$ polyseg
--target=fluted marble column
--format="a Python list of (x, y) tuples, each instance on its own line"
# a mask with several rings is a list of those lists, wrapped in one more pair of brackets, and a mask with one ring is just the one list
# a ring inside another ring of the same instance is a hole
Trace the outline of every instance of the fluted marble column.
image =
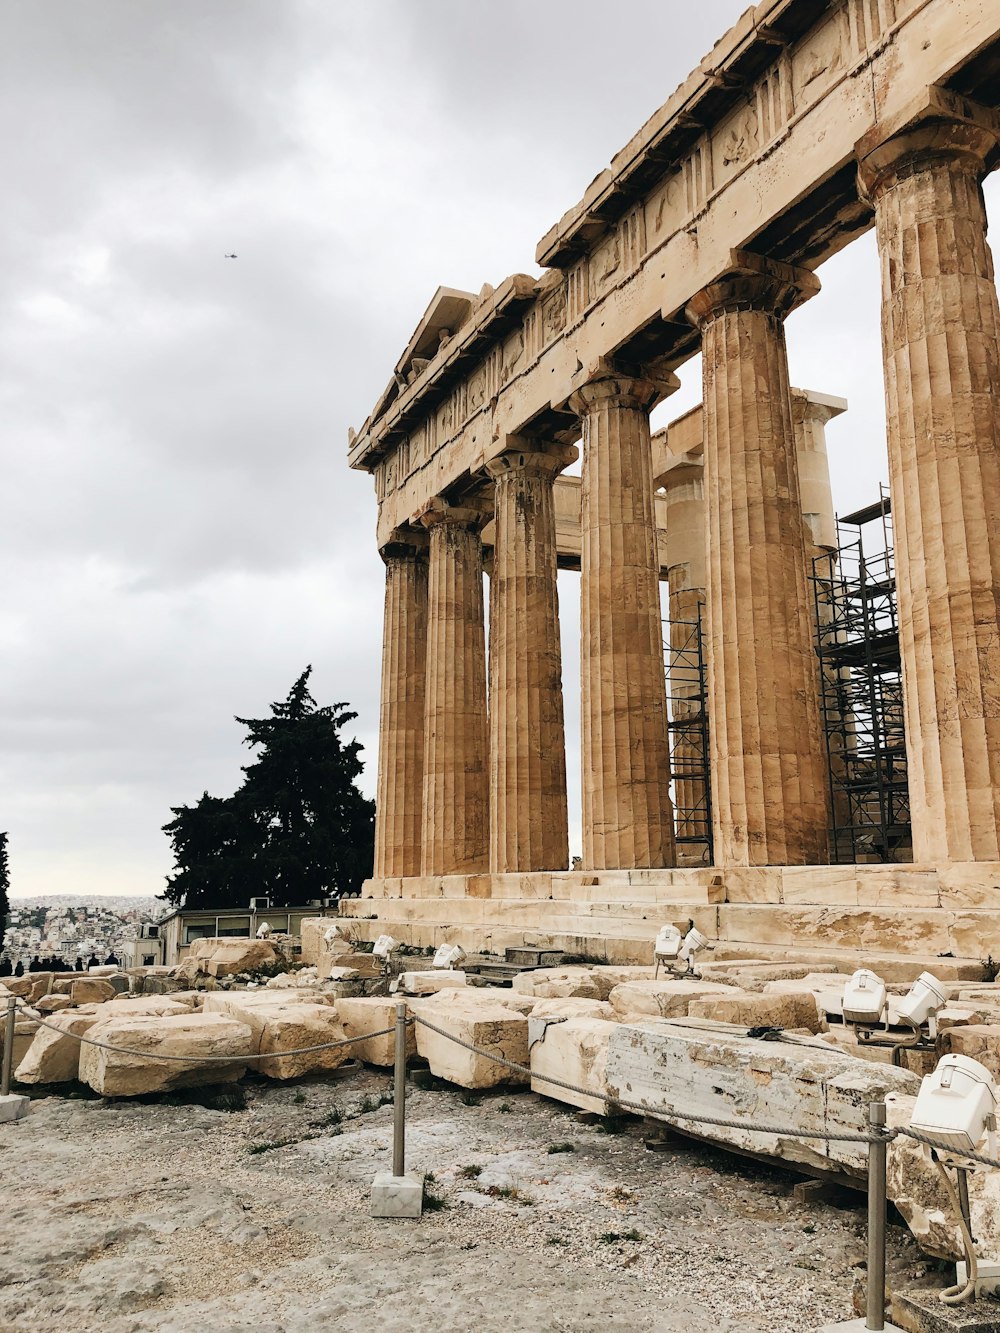
[(708, 497), (708, 656), (710, 739), (716, 862), (722, 866), (815, 864), (828, 859), (828, 790), (819, 715), (818, 678), (806, 568), (806, 536), (800, 498), (783, 322), (801, 287), (819, 290), (814, 275), (739, 254), (731, 271), (696, 295), (687, 311), (702, 333), (705, 427), (705, 478)]
[(882, 275), (882, 335), (914, 860), (921, 864), (1000, 860), (1000, 383), (1000, 320), (981, 184), (985, 157), (997, 143), (1000, 118), (933, 90), (925, 116), (881, 143), (872, 135), (859, 146), (861, 184), (874, 206)]
[(428, 595), (421, 873), (425, 875), (470, 874), (486, 871), (488, 862), (488, 743), (482, 547), (479, 532), (482, 517), (477, 509), (453, 508), (438, 501), (420, 517), (430, 532)]
[(490, 585), (490, 870), (496, 873), (567, 869), (569, 864), (565, 742), (557, 582), (557, 556), (553, 485), (556, 474), (577, 456), (576, 449), (543, 450), (538, 442), (514, 439), (512, 446), (486, 466), (495, 484), (496, 533)]
[(400, 532), (381, 551), (386, 570), (374, 867), (375, 877), (419, 876), (421, 865), (423, 763), (427, 610), (427, 536), (426, 532)]
[[(707, 582), (703, 458), (687, 454), (659, 480), (666, 498), (666, 552), (668, 575), (671, 646), (671, 693), (674, 722), (681, 728), (676, 732), (672, 756), (677, 838), (704, 838), (708, 832), (704, 822), (691, 816), (704, 803), (703, 781), (690, 775), (704, 773), (706, 764), (702, 732), (696, 722), (701, 709), (697, 640), (699, 619), (703, 618)], [(683, 847), (678, 847), (678, 861), (686, 859)]]
[(581, 527), (581, 684), (583, 845), (584, 867), (597, 869), (657, 867), (675, 864), (659, 585), (648, 411), (653, 402), (678, 383), (628, 377), (608, 365), (575, 392), (569, 402), (584, 422)]

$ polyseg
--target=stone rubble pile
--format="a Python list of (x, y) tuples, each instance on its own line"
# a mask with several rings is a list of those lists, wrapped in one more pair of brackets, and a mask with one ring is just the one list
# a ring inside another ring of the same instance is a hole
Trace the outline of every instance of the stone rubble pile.
[[(651, 1119), (669, 1119), (670, 1109), (716, 1118), (776, 1124), (797, 1132), (760, 1134), (743, 1126), (691, 1126), (701, 1136), (739, 1151), (761, 1153), (813, 1169), (864, 1177), (867, 1145), (800, 1138), (805, 1130), (864, 1132), (868, 1101), (885, 1096), (898, 1123), (905, 1123), (923, 1074), (949, 1051), (972, 1055), (1000, 1078), (1000, 984), (949, 980), (934, 1051), (906, 1051), (898, 1069), (886, 1047), (865, 1047), (841, 1018), (844, 975), (753, 961), (706, 966), (702, 977), (654, 976), (652, 967), (580, 965), (538, 969), (516, 975), (510, 988), (471, 985), (462, 971), (413, 971), (402, 975), (395, 995), (369, 993), (374, 984), (385, 987), (379, 961), (350, 951), (349, 942), (303, 931), (305, 966), (281, 971), (281, 954), (270, 941), (204, 940), (181, 967), (69, 978), (45, 973), (10, 979), (0, 992), (22, 998), (14, 1029), (15, 1078), (22, 1084), (46, 1085), (79, 1079), (104, 1096), (127, 1097), (240, 1079), (249, 1068), (278, 1081), (336, 1068), (349, 1059), (391, 1068), (397, 1003), (435, 1028), (416, 1022), (407, 1031), (407, 1054), (424, 1058), (432, 1075), (470, 1090), (529, 1083), (534, 1092), (604, 1116), (626, 1102)], [(939, 1179), (915, 1145), (899, 1139), (890, 1151), (890, 1194), (925, 1250), (943, 1257), (959, 1256), (958, 1241)], [(1000, 1172), (976, 1172), (971, 1179), (973, 1219), (981, 1235), (1000, 1237)], [(890, 984), (890, 1021), (906, 984)], [(311, 1049), (354, 1038), (352, 1046)], [(530, 1075), (489, 1057), (523, 1066)]]

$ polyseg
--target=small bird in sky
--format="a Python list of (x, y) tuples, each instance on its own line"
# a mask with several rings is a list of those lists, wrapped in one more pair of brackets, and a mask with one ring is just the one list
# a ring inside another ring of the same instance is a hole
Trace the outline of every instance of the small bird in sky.
[(235, 259), (238, 257), (236, 253), (227, 253), (223, 256), (228, 259)]

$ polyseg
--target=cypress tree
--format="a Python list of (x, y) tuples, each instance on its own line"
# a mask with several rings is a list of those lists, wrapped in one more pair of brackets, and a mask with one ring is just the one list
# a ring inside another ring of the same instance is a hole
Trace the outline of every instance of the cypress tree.
[(244, 742), (256, 755), (243, 769), (244, 781), (233, 797), (217, 798), (204, 794), (195, 806), (173, 807), (174, 820), (163, 828), (172, 842), (176, 866), (168, 880), (167, 899), (189, 907), (245, 907), (251, 896), (269, 896), (276, 906), (298, 906), (312, 899), (356, 890), (371, 870), (374, 844), (374, 803), (363, 796), (355, 784), (363, 769), (358, 741), (343, 742), (339, 731), (357, 716), (344, 702), (318, 707), (307, 687), (312, 668), (307, 666), (283, 701), (270, 704), (270, 717), (235, 719), (247, 731)]

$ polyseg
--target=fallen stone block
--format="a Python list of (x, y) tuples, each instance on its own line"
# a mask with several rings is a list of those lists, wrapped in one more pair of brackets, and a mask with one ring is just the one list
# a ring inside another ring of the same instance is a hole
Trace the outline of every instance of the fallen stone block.
[(40, 1014), (47, 1015), (73, 1006), (73, 1001), (68, 994), (51, 994), (41, 998), (35, 1006)]
[[(530, 1052), (531, 1090), (544, 1096), (604, 1116), (611, 1112), (606, 1095), (606, 1062), (610, 1034), (618, 1024), (606, 1020), (575, 1017), (545, 1024), (543, 1037), (532, 1044)], [(547, 1076), (589, 1091), (580, 1093), (545, 1082)]]
[[(798, 1139), (796, 1130), (866, 1131), (867, 1103), (890, 1092), (915, 1094), (920, 1080), (908, 1072), (861, 1061), (818, 1042), (766, 1041), (701, 1031), (663, 1020), (640, 1023), (614, 1025), (607, 1053), (607, 1094), (610, 1100), (637, 1104), (642, 1114), (669, 1120), (672, 1112), (743, 1121), (737, 1128), (700, 1125), (690, 1120), (681, 1125), (716, 1142), (790, 1161), (863, 1174), (867, 1168), (867, 1144)], [(790, 1133), (763, 1133), (748, 1128), (751, 1122), (788, 1127)]]
[(810, 964), (778, 964), (754, 960), (732, 960), (727, 962), (699, 964), (699, 971), (703, 980), (737, 986), (746, 991), (756, 993), (762, 992), (769, 981), (801, 980), (814, 971)]
[(953, 1027), (941, 1036), (942, 1053), (954, 1053), (968, 1056), (977, 1061), (990, 1071), (995, 1079), (1000, 1079), (1000, 1026), (990, 1024)]
[[(386, 997), (356, 997), (337, 999), (335, 1010), (346, 1038), (353, 1038), (394, 1027), (396, 1020), (396, 1001)], [(394, 1065), (395, 1038), (393, 1031), (388, 1034), (355, 1042), (348, 1050), (349, 1055), (371, 1065), (386, 1067)], [(417, 1046), (413, 1024), (407, 1028), (407, 1056), (416, 1055)]]
[(398, 990), (404, 995), (421, 996), (432, 995), (444, 990), (466, 987), (466, 974), (458, 970), (428, 970), (403, 972), (399, 978)]
[[(495, 1006), (477, 1005), (470, 1007), (457, 1005), (435, 1009), (429, 1018), (448, 1035), (441, 1035), (420, 1023), (416, 1024), (417, 1053), (427, 1059), (433, 1075), (467, 1088), (486, 1088), (505, 1083), (527, 1083), (527, 1077), (489, 1058), (494, 1054), (523, 1065), (528, 1064), (528, 1019), (499, 1004)], [(453, 1036), (486, 1052), (482, 1056), (456, 1044)]]
[(266, 988), (205, 992), (201, 1011), (208, 1013), (232, 1013), (235, 1007), (247, 1008), (253, 1006), (272, 1009), (276, 1007), (287, 1008), (303, 1004), (314, 1004), (318, 1001), (311, 991), (295, 989), (278, 994)]
[[(267, 1004), (255, 1002), (244, 994), (223, 993), (210, 997), (219, 1002), (219, 1008), (250, 1028), (254, 1037), (256, 1053), (267, 1058), (255, 1059), (252, 1067), (265, 1076), (277, 1079), (295, 1078), (307, 1073), (336, 1068), (351, 1057), (351, 1049), (344, 1047), (312, 1051), (308, 1049), (341, 1040), (346, 1036), (334, 1009), (328, 1005), (294, 1002), (287, 1004), (271, 995)], [(295, 1056), (283, 1052), (300, 1051)]]
[(537, 969), (516, 975), (512, 981), (512, 989), (516, 992), (543, 998), (569, 998), (573, 997), (595, 999), (608, 998), (601, 995), (601, 990), (595, 978), (593, 969), (587, 967), (571, 966)]
[(738, 997), (742, 993), (734, 987), (692, 979), (628, 981), (616, 987), (610, 993), (610, 1002), (616, 1014), (621, 1018), (634, 1015), (648, 1015), (658, 1017), (686, 1016), (691, 1001), (708, 997)]
[(238, 938), (216, 940), (216, 946), (207, 959), (204, 968), (208, 975), (216, 977), (232, 976), (244, 972), (250, 972), (274, 965), (280, 958), (279, 952), (270, 941)]
[[(834, 1024), (825, 1032), (819, 1035), (820, 1040), (857, 1058), (878, 1064), (894, 1064), (891, 1047), (859, 1042), (852, 1028), (839, 1024)], [(936, 1067), (938, 1056), (934, 1049), (925, 1050), (902, 1048), (897, 1059), (898, 1067), (922, 1077)], [(904, 1037), (904, 1033), (900, 1031), (899, 1036)]]
[(433, 1013), (458, 1007), (475, 1011), (484, 1007), (494, 1007), (498, 1005), (519, 1014), (532, 1014), (539, 1002), (533, 997), (520, 994), (504, 988), (480, 988), (466, 987), (441, 990), (433, 995), (421, 998), (410, 1006), (413, 1013), (423, 1013), (432, 1018)]
[(735, 996), (713, 996), (691, 1000), (688, 1009), (688, 1015), (752, 1028), (765, 1026), (783, 1029), (805, 1029), (814, 1034), (819, 1032), (824, 1025), (813, 993), (803, 993), (780, 995), (747, 994)]
[(70, 1011), (59, 1014), (47, 1020), (52, 1026), (38, 1026), (27, 1049), (17, 1066), (15, 1076), (19, 1082), (30, 1084), (42, 1084), (72, 1081), (79, 1077), (82, 1044), (77, 1038), (88, 1033), (99, 1022), (95, 1006), (92, 1012)]
[(530, 1012), (533, 1017), (539, 1018), (548, 1017), (581, 1018), (600, 1019), (606, 1021), (615, 1021), (615, 1012), (610, 1002), (571, 997), (560, 999), (540, 999), (535, 1002)]
[(116, 991), (107, 980), (89, 976), (73, 982), (70, 989), (70, 997), (74, 1005), (95, 1003), (100, 1004), (115, 998)]
[(191, 1007), (178, 1001), (172, 996), (141, 995), (133, 997), (117, 997), (107, 1009), (99, 1013), (99, 1019), (106, 1015), (110, 1018), (116, 1018), (122, 1015), (147, 1015), (152, 1016), (183, 1015), (191, 1012)]
[[(125, 1049), (112, 1051), (87, 1045), (81, 1051), (80, 1079), (105, 1096), (132, 1096), (178, 1088), (238, 1080), (246, 1071), (246, 1063), (240, 1059), (213, 1064), (213, 1057), (249, 1056), (256, 1051), (251, 1027), (226, 1015), (193, 1013), (177, 1016), (157, 1016), (113, 1017), (99, 1025), (100, 1040)], [(194, 1062), (177, 1062), (162, 1057), (194, 1056)]]
[(654, 967), (641, 965), (616, 965), (600, 964), (589, 967), (591, 977), (598, 990), (598, 998), (602, 1001), (608, 1001), (612, 990), (619, 985), (634, 981), (654, 980)]

